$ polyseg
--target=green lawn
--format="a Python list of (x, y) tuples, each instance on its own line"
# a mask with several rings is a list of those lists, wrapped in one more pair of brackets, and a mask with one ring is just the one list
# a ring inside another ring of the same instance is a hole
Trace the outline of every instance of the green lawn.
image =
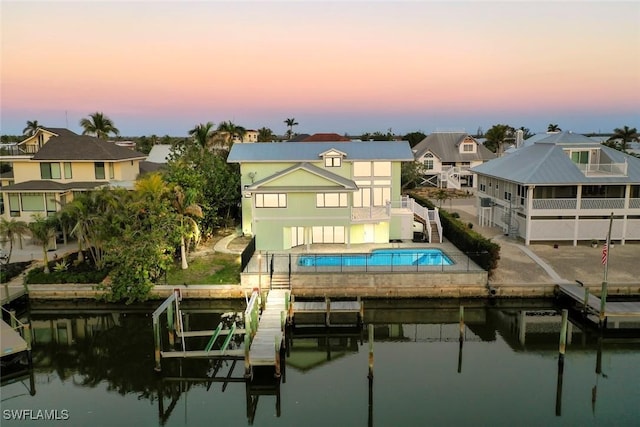
[(167, 272), (167, 282), (171, 285), (180, 285), (185, 283), (189, 285), (208, 284), (236, 284), (240, 283), (240, 255), (217, 253), (212, 255), (199, 256), (189, 261), (189, 268), (185, 270), (181, 269), (179, 261)]

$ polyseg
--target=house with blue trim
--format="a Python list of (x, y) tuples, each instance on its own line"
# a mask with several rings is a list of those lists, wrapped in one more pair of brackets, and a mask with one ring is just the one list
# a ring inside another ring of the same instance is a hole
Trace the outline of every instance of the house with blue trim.
[(257, 250), (284, 250), (303, 245), (320, 244), (335, 244), (386, 243), (390, 241), (412, 239), (414, 220), (424, 225), (427, 239), (441, 242), (442, 234), (437, 211), (429, 211), (401, 193), (401, 163), (413, 161), (414, 157), (408, 142), (372, 141), (367, 142), (347, 141), (329, 141), (325, 142), (297, 142), (234, 144), (226, 161), (240, 164), (242, 195), (242, 230), (245, 235), (255, 236)]

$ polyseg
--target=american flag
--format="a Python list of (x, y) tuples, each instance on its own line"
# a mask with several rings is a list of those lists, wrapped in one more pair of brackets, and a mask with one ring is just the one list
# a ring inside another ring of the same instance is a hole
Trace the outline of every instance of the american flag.
[(608, 243), (606, 243), (603, 245), (602, 256), (602, 265), (606, 265), (607, 264), (608, 250)]

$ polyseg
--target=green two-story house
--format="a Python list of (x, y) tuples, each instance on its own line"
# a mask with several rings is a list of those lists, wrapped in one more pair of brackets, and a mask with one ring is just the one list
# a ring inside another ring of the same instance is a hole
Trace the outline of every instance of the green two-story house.
[(228, 162), (240, 164), (242, 195), (242, 229), (244, 234), (256, 237), (256, 250), (285, 250), (296, 246), (326, 243), (347, 245), (365, 243), (387, 243), (391, 240), (412, 239), (413, 225), (415, 219), (430, 227), (429, 212), (401, 194), (401, 163), (415, 160), (408, 142), (341, 142), (328, 142), (296, 142), (235, 144), (229, 153)]

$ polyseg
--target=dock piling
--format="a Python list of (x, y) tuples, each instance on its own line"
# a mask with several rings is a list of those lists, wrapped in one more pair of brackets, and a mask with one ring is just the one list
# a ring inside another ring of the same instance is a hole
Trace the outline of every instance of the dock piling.
[(559, 364), (563, 364), (565, 355), (566, 347), (566, 342), (568, 323), (568, 310), (563, 308), (562, 312), (561, 329), (559, 341)]
[(369, 355), (368, 362), (369, 366), (368, 371), (368, 377), (371, 381), (373, 378), (374, 355), (374, 327), (371, 323), (368, 326)]

